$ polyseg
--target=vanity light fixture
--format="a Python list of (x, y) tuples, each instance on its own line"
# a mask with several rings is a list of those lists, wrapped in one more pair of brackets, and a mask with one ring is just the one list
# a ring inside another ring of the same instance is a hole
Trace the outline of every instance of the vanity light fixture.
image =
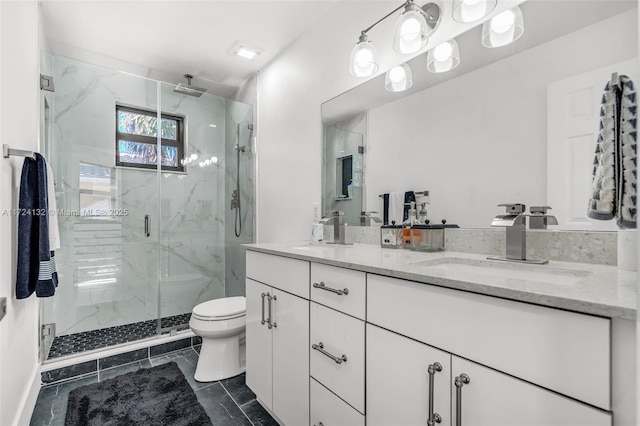
[(454, 0), (453, 7), (453, 19), (458, 22), (465, 23), (473, 22), (483, 18), (493, 11), (497, 4), (497, 0)]
[(395, 26), (393, 41), (393, 49), (399, 53), (408, 54), (416, 52), (427, 46), (428, 38), (436, 29), (440, 22), (441, 9), (436, 3), (428, 3), (421, 7), (417, 6), (413, 0), (406, 0), (404, 3), (361, 32), (359, 40), (351, 51), (349, 66), (351, 75), (358, 77), (369, 77), (375, 74), (379, 68), (377, 50), (373, 44), (368, 38), (367, 33), (387, 18), (404, 8), (404, 12), (400, 16)]
[(394, 67), (387, 71), (385, 78), (385, 90), (393, 92), (398, 92), (403, 91), (409, 89), (412, 85), (412, 73), (410, 67), (406, 63)]
[(483, 24), (482, 35), (482, 44), (486, 47), (492, 48), (505, 46), (519, 39), (523, 34), (524, 30), (523, 17), (520, 9), (518, 6), (500, 13), (488, 21)]
[(427, 57), (427, 70), (433, 73), (439, 73), (449, 71), (457, 67), (460, 63), (460, 57), (458, 45), (455, 39), (453, 39), (439, 44), (428, 52)]

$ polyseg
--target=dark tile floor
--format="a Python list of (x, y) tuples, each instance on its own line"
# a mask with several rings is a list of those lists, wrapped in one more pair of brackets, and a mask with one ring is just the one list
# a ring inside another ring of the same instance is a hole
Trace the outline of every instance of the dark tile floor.
[(194, 376), (195, 369), (199, 355), (195, 348), (190, 348), (99, 371), (82, 377), (46, 385), (40, 391), (31, 420), (30, 425), (34, 426), (47, 425), (64, 425), (69, 392), (77, 387), (105, 380), (122, 374), (140, 369), (175, 361), (183, 373), (196, 394), (200, 402), (211, 419), (214, 426), (277, 426), (277, 422), (269, 415), (255, 399), (255, 394), (245, 385), (245, 374), (236, 377), (216, 382), (202, 383), (195, 381)]
[[(48, 354), (47, 359), (51, 359), (76, 353), (103, 348), (155, 336), (157, 332), (157, 319), (128, 324), (66, 335), (56, 336), (52, 344)], [(174, 328), (179, 330), (188, 328), (191, 313), (183, 314), (161, 318), (161, 329), (170, 329)]]

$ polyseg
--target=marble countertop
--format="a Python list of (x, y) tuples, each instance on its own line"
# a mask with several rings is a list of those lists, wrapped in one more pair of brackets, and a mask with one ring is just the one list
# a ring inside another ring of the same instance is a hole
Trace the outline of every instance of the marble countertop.
[(361, 244), (342, 246), (317, 243), (259, 243), (243, 245), (249, 250), (304, 260), (450, 288), (600, 316), (635, 320), (637, 305), (637, 273), (621, 270), (613, 266), (553, 261), (545, 265), (532, 265), (488, 260), (484, 255), (448, 251), (433, 253), (426, 253), (400, 249), (384, 249), (377, 245)]

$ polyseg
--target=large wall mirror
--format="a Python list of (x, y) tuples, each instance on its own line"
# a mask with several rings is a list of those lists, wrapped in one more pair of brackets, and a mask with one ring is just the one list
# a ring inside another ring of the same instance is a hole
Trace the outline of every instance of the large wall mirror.
[[(458, 36), (461, 64), (452, 71), (436, 74), (427, 71), (426, 53), (407, 62), (413, 73), (413, 87), (403, 92), (386, 92), (384, 86), (384, 73), (321, 105), (324, 133), (323, 166), (323, 211), (338, 209), (346, 212), (348, 225), (358, 225), (361, 211), (383, 211), (382, 193), (429, 190), (428, 217), (434, 223), (443, 219), (466, 228), (482, 228), (490, 226), (492, 218), (503, 211), (496, 204), (520, 202), (528, 205), (550, 205), (559, 223), (559, 230), (616, 230), (615, 221), (593, 221), (585, 216), (590, 191), (595, 143), (598, 134), (600, 102), (604, 88), (614, 72), (627, 75), (638, 85), (638, 16), (636, 0), (594, 0), (550, 1), (529, 0), (521, 4), (525, 28), (523, 37), (506, 47), (489, 49), (481, 46), (482, 24)], [(351, 189), (345, 192), (342, 169), (345, 157), (350, 157)]]

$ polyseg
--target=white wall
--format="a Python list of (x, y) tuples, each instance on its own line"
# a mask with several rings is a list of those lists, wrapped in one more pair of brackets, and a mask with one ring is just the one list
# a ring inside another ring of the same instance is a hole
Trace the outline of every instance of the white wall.
[[(0, 4), (0, 121), (0, 141), (15, 148), (37, 151), (39, 131), (39, 90), (38, 7), (35, 1), (12, 2), (3, 0)], [(30, 392), (32, 383), (39, 373), (38, 354), (38, 316), (39, 300), (34, 296), (25, 300), (15, 300), (16, 235), (17, 219), (10, 216), (0, 215), (0, 295), (8, 299), (7, 315), (0, 323), (0, 425), (18, 425), (23, 410), (30, 415), (34, 401)], [(17, 190), (19, 183), (22, 160), (18, 158), (0, 159), (0, 212), (17, 207)]]
[(550, 83), (638, 56), (637, 39), (628, 35), (637, 35), (637, 15), (635, 9), (564, 36), (459, 77), (370, 111), (367, 180), (367, 210), (382, 210), (382, 201), (376, 195), (393, 191), (430, 190), (429, 219), (438, 222), (444, 218), (463, 227), (489, 227), (492, 218), (504, 209), (495, 206), (500, 203), (522, 202), (528, 205), (547, 205), (546, 190), (547, 87)]

